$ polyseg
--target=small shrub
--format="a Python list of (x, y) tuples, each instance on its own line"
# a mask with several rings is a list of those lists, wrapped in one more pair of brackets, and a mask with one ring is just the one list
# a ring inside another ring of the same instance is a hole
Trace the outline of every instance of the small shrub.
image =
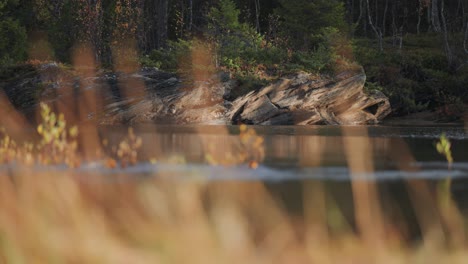
[(248, 93), (251, 91), (260, 89), (262, 87), (268, 84), (268, 81), (264, 79), (259, 78), (257, 75), (237, 75), (236, 78), (238, 80), (238, 84), (236, 88), (231, 91), (230, 96), (231, 97), (227, 98), (227, 99), (232, 101), (239, 97)]
[(154, 67), (158, 68), (162, 70), (173, 72), (182, 71), (186, 71), (191, 68), (191, 52), (195, 41), (188, 41), (181, 40), (177, 41), (169, 41), (167, 49), (157, 49), (153, 50), (148, 54), (140, 58), (140, 62), (142, 66), (149, 67)]
[(26, 59), (27, 41), (27, 37), (25, 28), (19, 24), (19, 22), (10, 18), (0, 20), (0, 63), (5, 64), (10, 64)]
[(369, 93), (373, 91), (380, 91), (380, 92), (384, 91), (385, 88), (377, 83), (373, 82), (366, 82), (364, 88), (367, 93)]
[(328, 48), (321, 44), (317, 49), (312, 52), (306, 52), (300, 51), (293, 53), (291, 61), (291, 66), (299, 66), (299, 69), (290, 68), (292, 70), (302, 70), (312, 72), (321, 72), (328, 69), (331, 69), (332, 65), (332, 52)]

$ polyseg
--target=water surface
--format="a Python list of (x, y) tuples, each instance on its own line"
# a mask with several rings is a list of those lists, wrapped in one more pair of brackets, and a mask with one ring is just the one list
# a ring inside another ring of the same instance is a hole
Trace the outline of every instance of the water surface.
[[(252, 170), (245, 164), (226, 166), (210, 166), (207, 162), (207, 155), (217, 157), (236, 152), (239, 144), (239, 126), (155, 126), (145, 125), (135, 127), (136, 134), (142, 137), (144, 143), (141, 152), (139, 165), (117, 171), (126, 174), (146, 174), (163, 173), (178, 177), (203, 177), (215, 180), (237, 179), (248, 180), (278, 181), (308, 179), (335, 180), (348, 180), (352, 177), (376, 180), (409, 179), (442, 179), (448, 177), (459, 178), (468, 177), (468, 158), (465, 151), (468, 147), (468, 134), (462, 126), (401, 127), (383, 126), (253, 126), (258, 135), (264, 138), (265, 156), (258, 169)], [(435, 146), (442, 132), (452, 141), (452, 151), (455, 162), (450, 170), (444, 157), (437, 153)], [(127, 127), (111, 126), (113, 127), (100, 127), (100, 136), (109, 139), (111, 146), (117, 144), (127, 132)], [(353, 162), (350, 158), (359, 159), (365, 163), (363, 169), (353, 170), (348, 167)], [(157, 160), (156, 164), (148, 163), (149, 158)], [(116, 174), (116, 170), (107, 172)]]

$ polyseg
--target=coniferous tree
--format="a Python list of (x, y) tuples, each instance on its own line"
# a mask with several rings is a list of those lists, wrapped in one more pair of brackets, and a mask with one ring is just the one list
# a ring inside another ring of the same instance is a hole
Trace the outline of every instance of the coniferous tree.
[(307, 49), (316, 45), (315, 41), (316, 37), (324, 33), (323, 30), (328, 27), (331, 27), (342, 31), (346, 30), (344, 2), (336, 0), (319, 0), (315, 1), (301, 0), (294, 1), (284, 0), (279, 0), (280, 7), (275, 10), (282, 20), (283, 24), (283, 33), (290, 38), (291, 44), (298, 48)]
[(13, 10), (17, 9), (18, 1), (16, 0), (0, 0), (0, 63), (12, 63), (21, 60), (25, 59), (26, 53), (27, 43), (26, 30), (20, 22), (13, 14)]

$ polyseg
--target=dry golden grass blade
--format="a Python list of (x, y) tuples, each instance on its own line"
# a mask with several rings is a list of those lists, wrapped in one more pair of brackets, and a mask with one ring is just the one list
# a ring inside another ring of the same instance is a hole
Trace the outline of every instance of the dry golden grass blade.
[[(327, 216), (327, 212), (330, 208), (326, 200), (327, 193), (323, 182), (317, 181), (306, 181), (302, 184), (303, 192), (304, 224), (306, 233), (305, 236), (305, 244), (309, 253), (309, 257), (317, 263), (331, 263), (332, 257), (328, 254), (316, 254), (315, 248), (325, 251), (329, 251), (330, 236)], [(303, 136), (298, 139), (297, 143), (300, 150), (304, 152), (299, 155), (300, 158), (299, 163), (301, 167), (319, 167), (322, 162), (322, 158), (325, 153), (327, 140), (323, 137), (317, 136)]]
[(331, 250), (330, 245), (329, 222), (327, 218), (327, 212), (330, 208), (327, 205), (326, 196), (327, 196), (324, 184), (318, 181), (308, 182), (303, 183), (304, 217), (306, 232), (306, 240), (305, 242), (311, 258), (321, 263), (331, 263), (332, 260), (332, 256), (328, 254), (316, 254), (315, 249), (319, 248), (326, 252)]
[(318, 167), (321, 165), (324, 158), (326, 154), (327, 146), (335, 147), (331, 141), (327, 137), (319, 136), (298, 136), (297, 142), (297, 146), (301, 152), (299, 155), (300, 158), (299, 162), (300, 166), (309, 167)]
[[(412, 179), (406, 181), (408, 193), (412, 203), (413, 208), (416, 214), (423, 238), (424, 242), (428, 247), (441, 246), (440, 243), (444, 244), (447, 243), (456, 247), (463, 247), (466, 242), (465, 230), (462, 217), (452, 198), (450, 193), (442, 193), (433, 187), (429, 186), (428, 182), (424, 180)], [(407, 145), (402, 139), (392, 139), (393, 150), (399, 150), (391, 154), (392, 157), (399, 166), (399, 170), (413, 172), (419, 170), (411, 165), (416, 162)], [(446, 203), (440, 202), (443, 200), (447, 201)]]
[(447, 252), (442, 247), (413, 249), (402, 247), (388, 248), (375, 259), (377, 247), (359, 236), (340, 234), (325, 241), (315, 237), (308, 238), (318, 240), (306, 242), (300, 238), (303, 234), (302, 225), (284, 210), (261, 183), (208, 183), (163, 181), (154, 179), (142, 181), (124, 182), (88, 181), (71, 172), (61, 175), (49, 172), (21, 170), (12, 178), (2, 173), (0, 180), (0, 231), (1, 237), (0, 260), (9, 259), (8, 263), (24, 262), (29, 263), (46, 263), (52, 261), (90, 263), (332, 263), (465, 263), (467, 254), (465, 249)]
[(80, 90), (73, 93), (77, 96), (68, 97), (66, 104), (58, 104), (59, 111), (75, 112), (76, 119), (75, 119), (78, 124), (79, 140), (80, 149), (85, 160), (89, 160), (94, 159), (102, 154), (100, 139), (97, 129), (97, 115), (103, 111), (103, 104), (101, 101), (101, 94), (103, 87), (94, 87), (90, 90), (88, 85), (97, 85), (90, 82), (90, 78), (96, 77), (97, 64), (93, 50), (93, 47), (88, 43), (83, 43), (75, 47), (73, 55), (73, 64), (80, 78)]
[(50, 61), (54, 60), (53, 49), (48, 39), (47, 33), (39, 31), (35, 31), (30, 34), (30, 43), (28, 51), (28, 57), (31, 62), (41, 62)]
[[(411, 179), (406, 181), (408, 193), (412, 203), (413, 208), (416, 214), (423, 238), (428, 243), (436, 238), (436, 240), (440, 240), (443, 235), (442, 232), (443, 228), (439, 217), (436, 200), (435, 201), (433, 193), (430, 189), (427, 182), (423, 180)], [(401, 171), (413, 172), (418, 170), (414, 166), (410, 166), (416, 162), (416, 161), (403, 139), (392, 139), (393, 148), (390, 148), (395, 151), (390, 154), (391, 158), (395, 161)]]
[[(365, 243), (374, 247), (376, 254), (384, 248), (386, 243), (385, 234), (385, 224), (381, 209), (380, 200), (375, 182), (371, 179), (365, 180), (359, 178), (363, 175), (371, 178), (374, 172), (373, 161), (373, 148), (370, 140), (367, 135), (367, 127), (358, 128), (342, 127), (343, 137), (343, 141), (346, 155), (351, 176), (351, 181), (355, 210), (355, 216), (358, 231)], [(359, 136), (353, 136), (354, 129), (359, 130)]]
[[(205, 92), (201, 90), (207, 88), (203, 84), (208, 81), (213, 82), (210, 86), (214, 87), (218, 87), (217, 83), (221, 82), (217, 76), (215, 76), (214, 54), (207, 43), (199, 41), (195, 41), (191, 49), (189, 58), (180, 58), (179, 66), (178, 70), (186, 80), (187, 83), (185, 89), (191, 90), (199, 88), (201, 93), (193, 93), (196, 95), (200, 95), (199, 98), (190, 98), (194, 104), (201, 104), (205, 102), (210, 102), (211, 98), (216, 91), (212, 90)], [(209, 163), (219, 165), (234, 165), (238, 163), (238, 149), (240, 146), (239, 138), (236, 136), (228, 136), (230, 131), (225, 127), (217, 127), (217, 135), (203, 135), (203, 127), (194, 127), (199, 141), (201, 145), (203, 154)], [(208, 98), (203, 98), (204, 95)]]
[[(112, 55), (114, 63), (114, 71), (126, 74), (131, 74), (137, 72), (140, 68), (138, 60), (138, 54), (136, 46), (137, 45), (136, 40), (131, 38), (122, 41), (118, 44), (112, 47)], [(123, 98), (129, 99), (134, 98), (142, 98), (146, 95), (145, 84), (141, 79), (129, 76), (126, 78), (118, 78), (118, 85)]]
[(0, 127), (4, 128), (6, 133), (13, 136), (16, 141), (29, 141), (35, 138), (34, 134), (30, 133), (33, 129), (32, 127), (23, 115), (13, 107), (6, 95), (5, 95), (3, 91), (0, 94)]
[(211, 48), (209, 44), (200, 41), (196, 41), (193, 46), (191, 50), (191, 76), (195, 82), (203, 82), (211, 78), (214, 73), (216, 73), (216, 66), (214, 62), (215, 60), (215, 55)]

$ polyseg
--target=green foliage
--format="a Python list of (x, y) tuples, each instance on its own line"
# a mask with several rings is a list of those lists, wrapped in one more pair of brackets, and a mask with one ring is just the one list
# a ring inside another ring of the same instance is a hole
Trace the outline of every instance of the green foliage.
[(305, 52), (299, 51), (294, 53), (292, 57), (291, 63), (294, 67), (289, 70), (301, 70), (313, 72), (320, 72), (325, 70), (330, 69), (332, 60), (332, 54), (330, 50), (326, 47), (324, 45), (320, 45), (318, 48), (311, 52)]
[(27, 39), (26, 32), (25, 28), (20, 25), (19, 22), (10, 18), (0, 21), (0, 63), (5, 64), (16, 62), (25, 59), (27, 47)]
[[(149, 66), (171, 71), (189, 72), (194, 68), (207, 67), (207, 65), (197, 65), (198, 61), (191, 58), (193, 52), (202, 42), (205, 49), (211, 53), (213, 65), (241, 76), (245, 76), (257, 74), (279, 75), (296, 69), (312, 71), (320, 71), (329, 67), (334, 59), (335, 49), (330, 43), (334, 43), (335, 35), (339, 35), (339, 29), (343, 28), (337, 19), (341, 6), (322, 2), (313, 4), (308, 8), (322, 8), (309, 14), (304, 13), (308, 20), (315, 21), (317, 12), (326, 12), (334, 10), (333, 14), (320, 14), (320, 28), (309, 29), (310, 37), (314, 42), (324, 44), (314, 46), (314, 48), (297, 53), (283, 44), (269, 42), (250, 25), (245, 21), (249, 20), (239, 8), (242, 3), (238, 1), (228, 0), (221, 0), (215, 4), (207, 4), (207, 12), (203, 14), (207, 23), (201, 27), (203, 29), (200, 41), (195, 39), (189, 40), (178, 39), (170, 42), (165, 49), (153, 50), (140, 57), (140, 63), (144, 66)], [(139, 26), (146, 26), (147, 18), (135, 18), (139, 13), (138, 7), (133, 0), (117, 1), (101, 1), (91, 9), (86, 1), (57, 1), (34, 0), (18, 14), (30, 29), (34, 24), (40, 35), (31, 34), (31, 58), (42, 60), (58, 59), (69, 63), (72, 47), (79, 41), (91, 41), (97, 57), (110, 57), (101, 63), (110, 67), (113, 60), (110, 56), (112, 47), (120, 43), (116, 36), (121, 36), (116, 28), (120, 28), (126, 32), (136, 35), (137, 23), (144, 23)], [(82, 37), (84, 31), (87, 35)]]
[(343, 2), (335, 0), (319, 0), (315, 1), (299, 0), (295, 1), (283, 0), (279, 0), (280, 8), (276, 8), (276, 14), (280, 16), (283, 21), (282, 26), (283, 35), (290, 40), (290, 42), (294, 47), (306, 50), (315, 47), (323, 42), (321, 40), (324, 36), (324, 28), (335, 28), (336, 30), (344, 32), (347, 27), (344, 19), (345, 11)]
[[(218, 7), (212, 7), (208, 15), (208, 19), (210, 19), (210, 23), (209, 26), (211, 30), (215, 30), (217, 34), (219, 30), (224, 33), (230, 33), (229, 31), (236, 30), (240, 29), (246, 25), (239, 22), (240, 10), (237, 8), (235, 3), (231, 0), (220, 0)], [(223, 32), (223, 31), (227, 31), (228, 32)]]
[[(265, 75), (276, 76), (296, 70), (303, 70), (307, 71), (318, 72), (332, 68), (334, 57), (334, 52), (333, 45), (330, 45), (335, 35), (339, 35), (339, 30), (331, 27), (326, 23), (334, 21), (335, 18), (328, 15), (322, 15), (323, 19), (322, 23), (323, 27), (309, 32), (312, 40), (313, 37), (316, 44), (313, 49), (308, 49), (299, 51), (295, 51), (279, 44), (269, 43), (248, 24), (239, 22), (239, 16), (240, 12), (233, 1), (229, 0), (221, 0), (218, 7), (213, 7), (208, 15), (209, 21), (207, 33), (207, 38), (213, 42), (216, 50), (218, 66), (226, 69), (238, 77), (256, 75), (260, 76)], [(342, 9), (342, 5), (336, 5), (334, 10)], [(323, 5), (332, 8), (327, 3)], [(314, 3), (310, 8), (316, 7)], [(342, 26), (335, 23), (332, 25)]]
[(453, 159), (451, 149), (451, 144), (449, 140), (444, 133), (440, 137), (439, 142), (437, 142), (436, 147), (438, 153), (444, 156), (449, 164), (449, 168), (453, 163)]
[(370, 82), (366, 82), (364, 88), (367, 93), (371, 93), (373, 91), (378, 91), (382, 92), (385, 88), (378, 84), (379, 83)]
[(8, 2), (8, 0), (0, 0), (0, 15), (1, 15)]
[[(458, 67), (447, 70), (447, 59), (443, 47), (443, 39), (439, 33), (404, 34), (402, 51), (390, 44), (396, 39), (384, 37), (384, 53), (375, 49), (375, 40), (365, 39), (349, 40), (348, 33), (358, 17), (359, 6), (348, 6), (347, 14), (343, 0), (290, 0), (260, 1), (259, 21), (261, 33), (252, 26), (257, 17), (255, 5), (250, 1), (228, 0), (205, 1), (203, 5), (198, 1), (193, 2), (195, 9), (188, 9), (188, 3), (183, 1), (169, 3), (169, 14), (175, 16), (173, 9), (177, 6), (176, 17), (168, 20), (176, 23), (169, 23), (167, 35), (173, 39), (162, 49), (150, 51), (159, 37), (159, 32), (165, 25), (150, 15), (155, 13), (142, 10), (138, 0), (112, 0), (100, 1), (70, 0), (63, 1), (29, 0), (0, 0), (0, 64), (10, 64), (26, 59), (26, 50), (30, 59), (70, 62), (74, 45), (84, 41), (90, 44), (97, 59), (106, 67), (111, 67), (116, 63), (127, 64), (139, 56), (141, 65), (207, 77), (215, 70), (228, 71), (237, 78), (270, 79), (296, 71), (322, 72), (341, 71), (356, 66), (354, 59), (364, 66), (368, 79), (367, 89), (378, 89), (389, 96), (395, 115), (436, 109), (445, 114), (461, 113), (468, 100), (468, 68), (465, 64), (466, 58), (463, 49), (455, 49), (463, 42), (464, 34), (459, 28), (456, 18), (447, 17), (454, 56)], [(411, 32), (415, 25), (414, 16), (405, 22), (404, 31)], [(365, 17), (352, 31), (357, 35), (364, 32)], [(384, 4), (376, 2), (371, 8), (373, 14), (383, 12)], [(447, 14), (453, 13), (454, 4), (447, 2)], [(138, 46), (140, 50), (129, 49), (128, 43)], [(387, 37), (391, 32), (391, 24), (385, 27)], [(416, 11), (417, 2), (406, 5)], [(422, 20), (420, 32), (424, 32), (426, 26)], [(125, 50), (133, 51), (123, 55), (116, 59)], [(345, 20), (345, 12), (349, 17), (349, 24)], [(396, 4), (389, 1), (389, 9)], [(392, 23), (392, 19), (387, 19), (387, 23)]]
[(209, 40), (214, 44), (217, 55), (217, 64), (224, 66), (231, 70), (239, 70), (242, 62), (247, 54), (252, 54), (252, 51), (259, 51), (262, 40), (262, 36), (257, 33), (249, 24), (239, 22), (239, 17), (240, 11), (232, 0), (221, 0), (218, 7), (212, 7), (207, 16), (209, 21), (206, 35)]
[(19, 0), (0, 0), (0, 17), (6, 13), (9, 6), (12, 7), (16, 6), (18, 4)]
[(247, 50), (244, 54), (246, 58), (250, 58), (253, 61), (267, 65), (280, 65), (286, 63), (289, 59), (287, 50), (274, 46), (270, 45), (272, 46), (266, 46), (259, 49), (257, 51), (253, 50)]
[[(368, 79), (368, 86), (377, 85), (381, 91), (389, 97), (394, 115), (401, 115), (428, 110), (438, 110), (441, 119), (458, 118), (463, 113), (464, 103), (468, 101), (468, 92), (466, 88), (468, 84), (468, 75), (461, 73), (453, 74), (447, 71), (445, 56), (442, 51), (435, 49), (433, 42), (437, 42), (433, 35), (423, 36), (407, 36), (412, 46), (402, 50), (396, 49), (388, 49), (384, 52), (378, 52), (368, 40), (357, 40), (354, 44), (354, 53), (357, 60), (365, 69)], [(418, 47), (416, 41), (422, 41)]]
[(190, 58), (193, 47), (196, 40), (192, 41), (178, 40), (180, 41), (168, 41), (168, 49), (157, 49), (153, 50), (148, 54), (139, 59), (142, 66), (151, 67), (155, 67), (164, 70), (174, 72), (183, 72), (190, 71), (192, 62)]
[[(440, 137), (438, 143), (437, 141), (436, 146), (437, 152), (445, 157), (448, 163), (448, 169), (450, 170), (452, 166), (454, 160), (453, 159), (451, 148), (451, 143), (450, 141), (446, 136), (444, 132)], [(450, 190), (451, 186), (451, 177), (449, 176), (444, 180), (440, 182), (439, 182), (438, 186), (439, 198), (441, 203), (445, 206), (450, 205), (451, 201), (452, 202), (451, 198), (451, 194)]]
[(268, 84), (268, 81), (257, 76), (253, 74), (248, 74), (250, 75), (240, 75), (236, 76), (237, 78), (238, 83), (236, 89), (232, 90), (230, 94), (230, 98), (226, 98), (232, 101), (239, 97), (248, 93), (253, 90), (256, 90)]

